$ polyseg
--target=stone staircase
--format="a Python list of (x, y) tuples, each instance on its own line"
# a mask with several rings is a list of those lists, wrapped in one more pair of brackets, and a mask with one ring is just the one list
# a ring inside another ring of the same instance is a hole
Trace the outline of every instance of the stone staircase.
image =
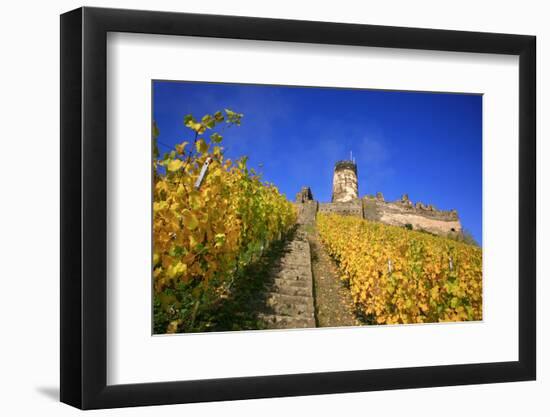
[(275, 329), (296, 328), (311, 328), (316, 327), (313, 296), (313, 285), (311, 268), (310, 247), (305, 232), (299, 224), (293, 239), (288, 243), (283, 256), (271, 272), (266, 287), (265, 305), (259, 316), (265, 323), (266, 327)]

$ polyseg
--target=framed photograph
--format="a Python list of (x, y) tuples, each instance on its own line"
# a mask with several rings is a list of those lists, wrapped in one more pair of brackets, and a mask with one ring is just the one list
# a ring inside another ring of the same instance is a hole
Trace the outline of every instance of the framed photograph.
[(61, 15), (61, 402), (87, 409), (533, 380), (536, 375), (535, 37), (529, 36), (289, 20), (93, 8), (81, 8)]

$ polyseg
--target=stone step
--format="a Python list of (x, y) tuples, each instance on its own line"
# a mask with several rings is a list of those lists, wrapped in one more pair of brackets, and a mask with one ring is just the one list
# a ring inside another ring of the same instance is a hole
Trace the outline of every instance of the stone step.
[(314, 312), (312, 307), (304, 304), (297, 305), (289, 304), (273, 304), (267, 303), (267, 308), (263, 313), (270, 314), (274, 314), (281, 315), (290, 316), (298, 318), (305, 318), (314, 317)]
[(301, 255), (300, 254), (295, 252), (294, 254), (293, 251), (301, 251), (306, 250), (307, 245), (308, 245), (307, 241), (294, 241), (293, 244), (289, 245), (288, 248), (288, 252), (283, 256), (283, 260), (287, 258), (297, 257)]
[(308, 270), (312, 264), (301, 261), (297, 261), (295, 262), (282, 262), (273, 268), (273, 273), (284, 272), (288, 273), (293, 271), (299, 274), (303, 274), (304, 270)]
[(312, 318), (298, 318), (289, 316), (285, 316), (270, 314), (260, 314), (258, 317), (264, 321), (268, 328), (275, 329), (281, 329), (304, 328), (315, 328), (315, 320)]
[(298, 279), (294, 278), (290, 279), (279, 277), (278, 277), (274, 279), (273, 280), (272, 284), (275, 285), (283, 287), (294, 287), (307, 288), (311, 289), (311, 285), (313, 284), (307, 280), (298, 278)]
[(307, 251), (306, 247), (307, 243), (308, 242), (304, 242), (304, 243), (292, 248), (289, 248), (290, 252), (285, 253), (281, 258), (281, 261), (284, 262), (290, 260), (298, 261), (303, 255), (303, 252)]
[(295, 285), (296, 282), (301, 283), (301, 281), (290, 281), (278, 280), (278, 282), (274, 282), (272, 286), (267, 286), (266, 290), (277, 293), (286, 295), (295, 296), (312, 297), (312, 289), (304, 281), (304, 285)]
[(287, 269), (279, 270), (275, 272), (274, 277), (276, 279), (282, 279), (292, 281), (303, 281), (311, 283), (311, 272), (309, 268), (303, 267), (304, 268)]
[(304, 255), (303, 254), (301, 255), (294, 255), (296, 256), (281, 259), (280, 265), (281, 267), (296, 268), (305, 267), (310, 265), (311, 263), (309, 259), (306, 259)]
[(313, 317), (314, 311), (313, 303), (311, 297), (307, 297), (293, 296), (274, 293), (270, 293), (266, 301), (266, 306), (273, 312), (280, 315), (294, 316), (300, 318)]
[(312, 303), (312, 298), (309, 296), (292, 295), (284, 294), (277, 292), (272, 289), (270, 293), (269, 291), (266, 298), (268, 302), (274, 302), (280, 304), (286, 304), (301, 305), (299, 304), (307, 305)]
[(265, 292), (265, 302), (259, 311), (264, 318), (268, 328), (300, 328), (315, 327), (315, 323), (310, 252), (310, 246), (305, 233), (299, 227), (293, 241), (286, 245), (284, 254), (274, 268), (270, 271), (270, 275), (266, 281)]

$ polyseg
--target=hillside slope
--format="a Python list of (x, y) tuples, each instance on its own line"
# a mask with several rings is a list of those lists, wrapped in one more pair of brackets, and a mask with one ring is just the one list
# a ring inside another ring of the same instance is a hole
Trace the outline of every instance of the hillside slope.
[(342, 279), (349, 285), (356, 308), (366, 322), (374, 324), (421, 323), (451, 321), (482, 320), (482, 248), (453, 240), (403, 228), (372, 222), (358, 218), (318, 213), (317, 226), (323, 243), (329, 253), (337, 262)]

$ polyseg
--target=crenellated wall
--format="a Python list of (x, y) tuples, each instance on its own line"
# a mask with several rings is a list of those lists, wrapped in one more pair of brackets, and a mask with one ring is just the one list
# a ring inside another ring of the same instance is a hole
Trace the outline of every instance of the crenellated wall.
[(322, 213), (334, 213), (342, 215), (350, 215), (359, 217), (363, 217), (363, 208), (362, 203), (360, 199), (355, 199), (346, 202), (324, 203), (319, 203), (318, 211)]
[(298, 209), (298, 222), (302, 224), (309, 224), (315, 221), (316, 212), (356, 216), (369, 220), (402, 227), (408, 227), (414, 230), (420, 230), (440, 235), (462, 234), (462, 227), (456, 210), (445, 211), (436, 209), (433, 205), (419, 202), (414, 204), (405, 193), (400, 200), (390, 202), (385, 200), (383, 195), (380, 191), (374, 196), (367, 195), (360, 199), (358, 194), (357, 168), (354, 161), (340, 161), (335, 164), (333, 183), (332, 203), (319, 203), (314, 200), (310, 187), (304, 187), (297, 193), (295, 202)]
[(412, 204), (406, 195), (402, 199), (394, 202), (387, 202), (380, 198), (367, 196), (362, 198), (363, 212), (363, 216), (365, 219), (398, 226), (406, 226), (410, 227), (414, 230), (423, 230), (435, 234), (446, 235), (450, 233), (462, 233), (462, 227), (457, 212), (453, 210), (449, 211), (438, 210), (431, 205), (425, 205), (421, 203)]
[(462, 227), (456, 210), (445, 211), (436, 209), (433, 205), (426, 205), (422, 203), (413, 204), (405, 194), (401, 200), (391, 202), (385, 201), (383, 196), (380, 192), (375, 196), (366, 196), (361, 199), (358, 198), (343, 202), (319, 203), (314, 200), (310, 188), (304, 187), (295, 200), (299, 215), (299, 223), (304, 224), (312, 223), (317, 213), (332, 213), (359, 217), (369, 220), (402, 227), (409, 227), (414, 230), (426, 231), (437, 235), (462, 234)]

